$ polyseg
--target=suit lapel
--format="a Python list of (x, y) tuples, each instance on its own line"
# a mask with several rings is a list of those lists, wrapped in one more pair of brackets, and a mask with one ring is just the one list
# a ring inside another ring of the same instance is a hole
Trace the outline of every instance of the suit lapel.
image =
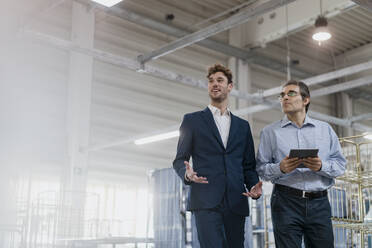
[(212, 114), (209, 108), (208, 107), (202, 111), (202, 116), (204, 120), (208, 125), (211, 129), (212, 132), (217, 139), (218, 143), (225, 149), (220, 135), (217, 127)]
[(226, 149), (227, 147), (228, 149), (230, 145), (231, 146), (232, 141), (233, 142), (235, 134), (237, 133), (238, 129), (238, 121), (236, 117), (230, 112), (231, 122), (230, 127), (228, 140)]

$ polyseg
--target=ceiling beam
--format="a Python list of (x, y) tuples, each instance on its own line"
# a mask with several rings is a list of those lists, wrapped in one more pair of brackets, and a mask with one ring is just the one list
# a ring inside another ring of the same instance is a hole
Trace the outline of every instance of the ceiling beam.
[(351, 0), (354, 2), (364, 8), (372, 12), (372, 0)]
[[(149, 29), (179, 38), (187, 35), (191, 33), (190, 31), (187, 31), (149, 18), (145, 16), (126, 9), (115, 6), (108, 8), (102, 5), (93, 3), (93, 2), (85, 0), (76, 0), (90, 6), (94, 6), (95, 9), (105, 12), (105, 13), (136, 24), (149, 28)], [(202, 46), (229, 56), (239, 58), (244, 60), (248, 58), (252, 57), (248, 50), (240, 48), (221, 42), (210, 39), (206, 39), (199, 42), (198, 44)]]
[[(65, 40), (43, 33), (28, 29), (20, 30), (20, 35), (31, 38), (30, 39), (40, 41), (61, 49), (78, 52), (91, 56), (104, 62), (108, 63), (136, 71), (153, 75), (154, 76), (181, 83), (190, 86), (205, 89), (207, 88), (207, 81), (203, 80), (197, 79), (170, 71), (147, 65), (146, 64), (143, 68), (138, 61), (128, 58), (122, 56), (118, 56), (101, 50), (89, 48), (85, 48), (74, 43), (70, 41)], [(234, 89), (230, 94), (235, 97), (248, 100), (252, 99), (251, 94), (238, 91)]]
[(358, 123), (350, 121), (349, 119), (343, 119), (331, 116), (317, 112), (308, 110), (308, 112), (310, 116), (320, 120), (334, 124), (340, 126), (346, 127), (350, 127), (358, 131), (367, 132), (368, 132), (372, 131), (372, 127)]
[(342, 83), (341, 83), (327, 87), (321, 88), (317, 90), (314, 90), (311, 95), (315, 97), (327, 95), (351, 89), (372, 84), (372, 76), (366, 76), (361, 78)]
[[(124, 67), (128, 69), (139, 70), (140, 66), (138, 62), (132, 60), (95, 49), (84, 48), (74, 43), (67, 41), (48, 35), (31, 30), (22, 30), (21, 34), (29, 37), (32, 39), (38, 40), (61, 49), (83, 53), (108, 63)], [(206, 82), (203, 80), (194, 80), (191, 78), (183, 78), (183, 76), (170, 71), (162, 70), (152, 67), (146, 66), (144, 71), (153, 75), (192, 86), (202, 88), (206, 88)], [(239, 96), (245, 99), (253, 100), (259, 102), (264, 102), (265, 105), (257, 105), (247, 108), (234, 111), (237, 115), (244, 115), (248, 113), (256, 112), (275, 107), (277, 108), (277, 102), (268, 99), (258, 98), (252, 94), (245, 94), (239, 92)], [(129, 143), (138, 137), (148, 136), (150, 134), (146, 133), (146, 134), (130, 138), (123, 139), (109, 144), (105, 144), (95, 147), (95, 150), (100, 150), (106, 148)], [(322, 114), (319, 114), (320, 118), (329, 118), (324, 120), (337, 125), (342, 124), (345, 126), (346, 121), (338, 121), (342, 119)], [(328, 74), (327, 76), (319, 77), (312, 83), (314, 86), (315, 82), (320, 83), (322, 79), (326, 79), (330, 77)], [(354, 125), (353, 128), (363, 129), (363, 131), (367, 130), (369, 127), (361, 125)], [(82, 150), (86, 151), (90, 151), (93, 147), (83, 147)], [(347, 70), (351, 75), (355, 71), (343, 68), (345, 74)], [(166, 130), (175, 130), (174, 126), (163, 129)], [(158, 130), (150, 133), (151, 134), (162, 133)], [(333, 76), (338, 75), (339, 72), (332, 72)], [(369, 68), (366, 66), (361, 66), (361, 68)], [(248, 108), (255, 108), (255, 110), (250, 109)], [(316, 112), (311, 112), (316, 115)], [(315, 90), (313, 93), (317, 94)]]
[(158, 49), (138, 57), (139, 63), (145, 63), (151, 60), (153, 60), (173, 52), (177, 50), (193, 44), (197, 42), (205, 39), (211, 36), (246, 22), (256, 17), (292, 2), (296, 0), (271, 0), (256, 7), (248, 9), (232, 16), (224, 20), (209, 26), (172, 42)]
[(350, 118), (351, 121), (354, 122), (362, 120), (372, 120), (372, 113), (366, 113), (368, 114), (363, 114), (356, 116)]
[[(280, 72), (286, 73), (287, 68), (286, 64), (261, 54), (259, 54), (255, 51), (251, 51), (244, 49), (222, 42), (207, 38), (196, 43), (201, 46), (226, 55), (241, 59), (250, 63), (252, 63)], [(95, 9), (103, 11), (108, 14), (122, 19), (165, 34), (180, 38), (190, 34), (191, 32), (160, 22), (126, 9), (118, 7), (107, 8), (101, 5), (85, 0), (75, 0), (89, 5), (93, 5)], [(305, 78), (310, 76), (312, 74), (296, 68), (291, 68), (292, 75), (297, 78)]]
[[(320, 13), (320, 1), (312, 1), (300, 0), (286, 6), (276, 9), (275, 12), (266, 13), (260, 17), (260, 21), (254, 21), (246, 23), (243, 27), (251, 34), (245, 38), (245, 44), (249, 47), (261, 47), (268, 43), (283, 37), (288, 33), (291, 34), (299, 31), (303, 29), (314, 25), (315, 20)], [(323, 14), (328, 18), (335, 16), (346, 10), (356, 6), (356, 4), (348, 0), (323, 0), (322, 3)], [(286, 25), (288, 19), (288, 26)], [(286, 15), (286, 9), (287, 7), (287, 14)]]
[[(127, 68), (132, 70), (139, 71), (141, 67), (137, 61), (92, 48), (85, 48), (69, 41), (64, 40), (42, 33), (31, 30), (22, 30), (21, 34), (40, 41), (45, 42), (56, 47), (71, 51), (79, 52), (88, 55), (105, 62)], [(351, 66), (335, 71), (319, 75), (302, 80), (310, 86), (316, 84), (367, 70), (372, 68), (372, 60), (363, 63)], [(204, 80), (198, 80), (169, 71), (146, 65), (143, 72), (169, 80), (176, 81), (186, 85), (206, 89), (208, 83)], [(252, 94), (240, 92), (236, 90), (231, 91), (231, 95), (242, 99), (251, 100), (255, 100), (259, 103), (265, 97), (266, 97), (281, 93), (281, 86), (273, 88)], [(349, 85), (347, 89), (356, 88)], [(360, 83), (364, 85), (364, 82)], [(360, 81), (355, 81), (356, 83)]]
[[(347, 82), (341, 83), (327, 87), (319, 88), (321, 89), (313, 90), (311, 93), (311, 97), (318, 97), (351, 89), (367, 85), (372, 84), (372, 76), (367, 76), (358, 79), (349, 81)], [(270, 109), (274, 107), (279, 107), (280, 103), (277, 101), (270, 100), (268, 99), (264, 99), (262, 103), (257, 105), (255, 105), (237, 110), (238, 111), (233, 111), (235, 114), (245, 116), (243, 115), (251, 114), (262, 111)], [(279, 90), (278, 95), (280, 92)]]
[[(324, 82), (350, 75), (364, 71), (370, 69), (372, 69), (372, 60), (369, 60), (369, 61), (355, 65), (354, 65), (347, 67), (334, 71), (318, 75), (308, 78), (301, 80), (309, 86), (315, 85)], [(257, 97), (261, 96), (263, 97), (267, 97), (279, 94), (281, 92), (282, 86), (279, 86), (260, 92), (252, 94)]]
[(352, 98), (356, 100), (364, 100), (370, 102), (372, 102), (372, 95), (370, 91), (365, 89), (366, 88), (359, 89), (361, 88), (357, 88), (350, 90), (346, 92)]
[[(138, 61), (120, 56), (115, 55), (104, 51), (92, 48), (85, 48), (74, 43), (70, 41), (65, 40), (46, 34), (32, 30), (25, 29), (27, 30), (21, 30), (20, 35), (27, 37), (31, 39), (43, 42), (63, 50), (72, 51), (82, 53), (104, 62), (115, 65), (132, 70), (153, 75), (158, 77), (177, 82), (190, 86), (200, 88), (207, 88), (207, 82), (204, 80), (200, 80), (196, 79), (186, 76), (178, 74), (174, 72), (146, 65), (143, 69)], [(245, 93), (242, 93), (238, 91), (231, 92), (233, 96), (244, 99), (250, 99), (249, 94)]]
[(249, 0), (244, 2), (229, 9), (224, 10), (224, 11), (217, 14), (201, 21), (191, 26), (195, 27), (199, 27), (204, 25), (205, 24), (209, 23), (218, 18), (220, 18), (224, 16), (231, 15), (231, 13), (235, 13), (246, 7), (255, 3), (260, 0), (253, 0), (251, 1)]
[[(63, 40), (53, 36), (31, 30), (26, 29), (21, 31), (20, 34), (29, 38), (43, 42), (61, 49), (78, 52), (91, 56), (104, 62), (112, 64), (132, 70), (150, 74), (154, 76), (181, 83), (185, 85), (206, 89), (207, 87), (207, 81), (193, 78), (170, 71), (147, 65), (142, 68), (138, 61), (128, 58), (122, 56), (118, 56), (113, 54), (96, 49), (89, 48), (85, 48), (67, 40)], [(372, 68), (372, 60), (366, 62), (337, 70), (332, 72), (326, 73), (302, 80), (310, 86), (314, 85), (334, 79), (367, 70)], [(262, 98), (278, 94), (281, 92), (281, 86), (259, 92), (252, 94), (241, 92), (234, 89), (231, 93), (232, 96), (242, 99), (250, 100), (254, 100), (259, 103), (262, 102)]]
[[(248, 51), (245, 49), (240, 48), (221, 42), (215, 41), (211, 39), (205, 39), (197, 43), (200, 44), (199, 45), (224, 54), (245, 60), (252, 63), (257, 64), (276, 71), (286, 73), (287, 65), (282, 63), (281, 61), (277, 61), (258, 53), (254, 51)], [(92, 6), (109, 14), (142, 26), (170, 35), (177, 37), (182, 37), (191, 33), (190, 32), (163, 23), (120, 7), (115, 7), (107, 8), (101, 5), (85, 0), (76, 0), (87, 5)], [(346, 8), (351, 7), (350, 3), (346, 4), (344, 0), (336, 5), (333, 0), (331, 0), (330, 3), (326, 3), (327, 9), (329, 15), (334, 15), (338, 12)], [(308, 78), (313, 75), (309, 73), (295, 68), (291, 68), (291, 72), (294, 77), (301, 78)], [(273, 95), (280, 92), (280, 88), (273, 91)], [(348, 70), (357, 70), (357, 68), (351, 68)], [(288, 6), (299, 4), (296, 2)], [(317, 80), (318, 76), (311, 80)], [(342, 72), (339, 73), (342, 77)], [(264, 96), (267, 95), (265, 91)], [(311, 83), (310, 81), (305, 83)], [(331, 80), (332, 78), (327, 79)]]

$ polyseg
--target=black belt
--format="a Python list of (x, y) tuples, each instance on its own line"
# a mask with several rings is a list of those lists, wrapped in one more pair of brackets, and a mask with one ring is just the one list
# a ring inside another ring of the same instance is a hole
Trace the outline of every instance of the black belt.
[(278, 191), (282, 192), (295, 196), (299, 197), (312, 199), (327, 196), (327, 190), (321, 191), (319, 191), (309, 192), (297, 189), (282, 185), (278, 184), (275, 184), (275, 189), (280, 190)]

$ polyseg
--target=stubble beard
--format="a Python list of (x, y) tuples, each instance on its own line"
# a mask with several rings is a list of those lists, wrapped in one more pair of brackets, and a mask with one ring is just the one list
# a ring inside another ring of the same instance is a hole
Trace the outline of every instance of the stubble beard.
[(217, 97), (213, 97), (212, 93), (211, 95), (210, 93), (209, 96), (212, 102), (221, 103), (226, 100), (227, 96), (227, 94), (226, 93), (222, 93), (221, 95)]

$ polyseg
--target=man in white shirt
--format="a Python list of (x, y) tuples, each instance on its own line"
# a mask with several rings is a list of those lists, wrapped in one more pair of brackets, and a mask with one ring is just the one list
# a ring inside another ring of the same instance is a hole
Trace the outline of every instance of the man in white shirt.
[[(249, 215), (248, 196), (258, 200), (262, 193), (262, 183), (258, 181), (253, 140), (250, 127), (248, 122), (232, 114), (228, 108), (228, 96), (233, 87), (231, 70), (221, 65), (214, 65), (208, 69), (208, 91), (211, 101), (208, 107), (201, 111), (186, 114), (181, 125), (176, 157), (173, 163), (173, 167), (182, 180), (191, 187), (188, 205), (188, 210), (194, 212), (199, 240), (201, 248), (244, 248), (244, 235), (245, 217)], [(193, 161), (193, 168), (188, 163), (191, 156)]]

